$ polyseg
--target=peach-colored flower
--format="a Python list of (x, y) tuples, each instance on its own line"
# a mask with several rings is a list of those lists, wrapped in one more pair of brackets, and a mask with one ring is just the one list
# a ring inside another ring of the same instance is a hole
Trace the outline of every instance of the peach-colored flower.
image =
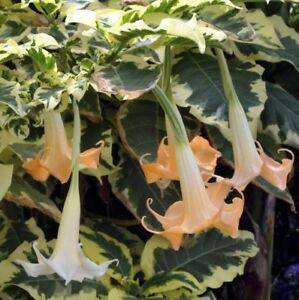
[(282, 148), (277, 151), (279, 152), (284, 151), (289, 153), (291, 155), (291, 159), (284, 158), (281, 163), (278, 162), (273, 159), (267, 155), (266, 155), (261, 146), (258, 142), (258, 150), (263, 163), (262, 169), (260, 175), (262, 177), (273, 185), (282, 190), (286, 189), (287, 178), (292, 169), (294, 161), (294, 156), (293, 152), (288, 149), (286, 149)]
[(145, 176), (148, 183), (153, 183), (158, 181), (162, 178), (173, 180), (178, 180), (178, 178), (176, 170), (176, 166), (175, 157), (174, 153), (169, 145), (165, 144), (166, 137), (164, 137), (160, 143), (157, 154), (157, 158), (156, 162), (151, 163), (147, 163), (143, 160), (148, 154), (142, 156), (140, 160), (140, 164)]
[(255, 144), (245, 113), (238, 99), (234, 101), (229, 102), (229, 123), (231, 132), (233, 152), (234, 158), (235, 169), (231, 182), (237, 189), (244, 190), (247, 185), (251, 181), (260, 174), (263, 162), (260, 157), (256, 148)]
[(294, 160), (294, 155), (289, 149), (281, 149), (278, 151), (286, 151), (291, 155), (292, 159), (283, 159), (281, 164), (266, 155), (258, 141), (257, 143), (258, 147), (255, 146), (255, 142), (251, 133), (245, 112), (238, 99), (229, 102), (229, 121), (232, 138), (232, 144), (234, 156), (235, 171), (233, 176), (230, 180), (231, 184), (238, 189), (243, 190), (256, 176), (261, 176), (273, 185), (280, 189), (284, 190), (286, 187), (287, 177), (292, 168)]
[[(158, 149), (158, 153), (156, 162), (150, 163), (145, 163), (144, 160), (145, 155), (141, 157), (140, 164), (145, 176), (148, 183), (153, 183), (158, 181), (161, 179), (175, 180), (179, 180), (178, 176), (174, 151), (173, 147), (172, 147), (164, 142), (168, 137), (164, 137), (161, 142)], [(214, 172), (216, 165), (217, 160), (220, 154), (217, 150), (210, 146), (209, 142), (201, 136), (195, 136), (190, 143), (191, 148), (195, 156), (198, 165), (203, 174), (205, 180), (209, 179)]]
[[(60, 112), (52, 111), (44, 112), (45, 143), (44, 149), (34, 158), (26, 161), (23, 165), (24, 169), (36, 180), (41, 181), (45, 181), (50, 174), (57, 178), (63, 183), (67, 182), (71, 173), (71, 148), (69, 145)], [(80, 155), (80, 163), (90, 168), (96, 168), (98, 164), (99, 158), (103, 145), (103, 143), (100, 147), (88, 149)]]
[(243, 198), (235, 198), (231, 204), (226, 204), (224, 200), (227, 196), (231, 187), (227, 181), (220, 179), (213, 183), (208, 183), (206, 188), (197, 165), (196, 159), (189, 145), (177, 143), (175, 148), (176, 154), (176, 162), (180, 181), (182, 196), (182, 201), (178, 201), (172, 204), (166, 211), (164, 216), (155, 212), (150, 206), (152, 200), (148, 200), (147, 205), (150, 211), (161, 224), (164, 230), (160, 232), (148, 228), (143, 219), (142, 220), (143, 226), (149, 231), (163, 236), (168, 239), (174, 249), (178, 250), (182, 242), (183, 234), (193, 234), (214, 226), (228, 233), (233, 236), (236, 236), (236, 229), (243, 210)]

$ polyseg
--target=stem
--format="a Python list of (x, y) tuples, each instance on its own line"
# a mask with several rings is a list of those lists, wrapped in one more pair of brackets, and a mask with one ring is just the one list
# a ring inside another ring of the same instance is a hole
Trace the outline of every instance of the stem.
[(226, 98), (229, 102), (234, 103), (239, 103), (239, 100), (234, 87), (233, 83), (228, 66), (224, 55), (222, 50), (216, 47), (215, 51), (217, 56), (218, 64), (220, 68), (220, 72), (222, 80), (224, 92)]
[(81, 127), (80, 116), (78, 106), (76, 102), (76, 100), (73, 101), (74, 121), (73, 135), (72, 148), (72, 165), (71, 163), (72, 168), (76, 168), (76, 164), (78, 169), (78, 164), (80, 153), (81, 133)]
[(264, 292), (264, 299), (266, 300), (270, 300), (271, 298), (271, 291), (272, 287), (271, 282), (272, 267), (273, 253), (274, 236), (275, 218), (275, 212), (276, 200), (273, 196), (269, 195), (266, 200), (265, 208), (264, 221), (263, 228), (263, 232), (265, 236), (267, 245), (267, 274), (268, 284), (265, 291)]
[(165, 45), (164, 60), (162, 72), (162, 80), (161, 87), (162, 89), (165, 93), (169, 100), (173, 101), (172, 96), (171, 86), (170, 82), (172, 69), (172, 62), (171, 53), (171, 49), (169, 45), (167, 45), (166, 47)]
[(162, 89), (158, 86), (156, 86), (153, 90), (153, 92), (160, 104), (166, 115), (166, 116), (169, 120), (174, 132), (175, 138), (179, 143), (188, 143), (188, 140), (186, 132), (182, 118), (175, 104), (171, 101), (169, 99), (165, 94)]

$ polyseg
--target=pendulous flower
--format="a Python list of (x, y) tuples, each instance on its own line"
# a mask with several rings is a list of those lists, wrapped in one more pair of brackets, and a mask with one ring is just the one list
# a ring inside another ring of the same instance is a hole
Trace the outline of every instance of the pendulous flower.
[[(233, 101), (229, 101), (229, 122), (231, 131), (233, 151), (234, 155), (235, 171), (233, 176), (230, 180), (232, 185), (242, 191), (255, 177), (260, 176), (262, 177), (273, 185), (282, 190), (286, 189), (287, 178), (289, 173), (291, 172), (294, 160), (294, 154), (289, 149), (279, 149), (278, 152), (284, 151), (289, 153), (291, 155), (291, 159), (286, 158), (282, 159), (282, 163), (277, 162), (266, 154), (265, 153), (260, 143), (254, 141), (253, 137), (250, 130), (246, 115), (238, 99), (234, 99)], [(256, 142), (257, 148), (255, 145)]]
[(80, 202), (78, 176), (78, 166), (73, 172), (70, 188), (64, 205), (61, 222), (59, 228), (57, 240), (52, 254), (49, 258), (45, 258), (38, 249), (36, 244), (32, 244), (37, 257), (38, 263), (31, 263), (23, 261), (16, 261), (22, 265), (28, 275), (34, 277), (56, 273), (65, 280), (66, 285), (72, 280), (78, 281), (82, 282), (84, 278), (92, 279), (96, 276), (102, 276), (107, 270), (110, 264), (116, 260), (111, 260), (98, 265), (91, 261), (83, 252), (79, 243), (80, 210)]
[(235, 169), (231, 182), (233, 186), (240, 190), (244, 190), (248, 183), (252, 181), (256, 177), (260, 174), (262, 167), (263, 163), (256, 148), (254, 140), (244, 111), (238, 99), (229, 102), (229, 124), (231, 132), (233, 152)]
[(189, 144), (180, 143), (176, 143), (175, 147), (176, 163), (181, 186), (182, 200), (174, 203), (167, 209), (164, 216), (160, 215), (150, 207), (152, 200), (148, 199), (147, 206), (150, 211), (161, 224), (164, 230), (159, 232), (148, 228), (143, 217), (142, 222), (143, 226), (150, 232), (161, 235), (167, 239), (175, 250), (178, 250), (182, 242), (183, 234), (193, 234), (201, 231), (213, 226), (235, 237), (237, 235), (239, 219), (242, 213), (244, 204), (243, 197), (235, 197), (231, 204), (226, 204), (224, 200), (227, 196), (231, 187), (228, 182), (219, 177), (216, 182), (208, 183), (206, 187), (202, 178), (194, 155)]
[[(38, 262), (34, 263), (19, 260), (17, 261), (25, 270), (28, 275), (34, 277), (56, 273), (65, 280), (65, 286), (72, 280), (81, 282), (86, 278), (91, 279), (97, 276), (103, 276), (111, 263), (117, 261), (116, 259), (108, 261), (98, 265), (85, 256), (79, 243), (80, 213), (79, 174), (80, 154), (80, 148), (81, 132), (79, 111), (76, 102), (73, 103), (74, 113), (74, 120), (73, 149), (69, 163), (68, 158), (68, 154), (61, 151), (69, 149), (62, 121), (60, 115), (54, 112), (46, 113), (45, 117), (46, 137), (46, 144), (50, 149), (44, 148), (52, 154), (41, 162), (44, 164), (54, 163), (43, 167), (48, 171), (54, 172), (52, 169), (47, 170), (46, 167), (60, 166), (54, 162), (54, 154), (58, 155), (58, 162), (64, 163), (64, 167), (70, 168), (72, 175), (70, 186), (64, 205), (57, 238), (53, 252), (49, 258), (44, 257), (37, 248), (37, 243), (33, 244), (33, 248), (36, 254)], [(83, 158), (90, 164), (89, 154)], [(94, 151), (91, 151), (91, 157), (95, 156)]]
[(278, 150), (290, 152), (292, 159), (283, 159), (281, 164), (277, 162), (265, 154), (260, 144), (258, 143), (258, 148), (255, 146), (255, 142), (251, 133), (245, 112), (240, 102), (233, 83), (225, 57), (221, 49), (215, 49), (222, 79), (224, 92), (228, 102), (229, 112), (229, 124), (231, 132), (231, 139), (233, 151), (235, 168), (233, 176), (230, 180), (233, 186), (240, 190), (244, 190), (247, 185), (251, 181), (257, 176), (261, 176), (275, 186), (280, 189), (284, 190), (286, 187), (287, 177), (292, 168), (294, 157), (293, 153), (289, 150), (285, 149)]
[[(140, 160), (140, 164), (145, 176), (148, 183), (153, 183), (158, 181), (162, 179), (173, 180), (179, 180), (176, 164), (174, 148), (170, 143), (166, 144), (165, 141), (168, 137), (164, 137), (161, 142), (158, 149), (157, 158), (156, 162), (150, 163), (146, 163), (143, 158), (147, 155), (143, 155)], [(190, 145), (192, 151), (195, 156), (198, 165), (203, 174), (205, 180), (208, 180), (214, 172), (216, 165), (217, 160), (220, 154), (217, 150), (210, 146), (209, 142), (202, 137), (196, 136), (191, 140)]]
[[(41, 181), (46, 181), (50, 174), (59, 179), (61, 183), (67, 182), (71, 173), (71, 158), (72, 152), (67, 139), (62, 119), (60, 113), (55, 111), (48, 111), (44, 113), (45, 140), (45, 144), (44, 148), (35, 158), (27, 160), (23, 165), (24, 169), (36, 180)], [(98, 163), (101, 150), (102, 150), (103, 144), (97, 148), (92, 148), (87, 150), (80, 154), (80, 163), (86, 167), (93, 168), (97, 168)]]

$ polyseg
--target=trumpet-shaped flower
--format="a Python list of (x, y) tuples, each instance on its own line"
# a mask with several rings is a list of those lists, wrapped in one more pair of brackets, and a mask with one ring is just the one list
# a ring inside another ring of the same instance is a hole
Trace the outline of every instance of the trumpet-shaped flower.
[[(145, 163), (143, 160), (144, 155), (140, 161), (141, 167), (144, 173), (148, 183), (156, 182), (163, 178), (163, 179), (174, 180), (179, 180), (176, 164), (175, 154), (174, 151), (173, 146), (169, 144), (165, 144), (166, 137), (164, 137), (161, 142), (158, 150), (157, 161), (152, 163)], [(211, 147), (208, 141), (202, 137), (197, 136), (192, 139), (190, 146), (196, 158), (196, 161), (200, 169), (203, 173), (207, 181), (214, 172), (216, 166), (216, 162), (220, 154), (218, 151)]]
[(224, 200), (227, 196), (230, 189), (230, 185), (226, 181), (222, 179), (212, 183), (208, 183), (206, 188), (197, 165), (196, 159), (189, 145), (181, 143), (177, 143), (175, 148), (176, 154), (176, 161), (181, 188), (182, 196), (182, 200), (174, 203), (168, 208), (163, 216), (154, 211), (150, 206), (152, 200), (148, 200), (147, 204), (150, 211), (161, 224), (164, 230), (160, 232), (149, 229), (145, 223), (143, 217), (142, 222), (144, 227), (151, 232), (161, 235), (168, 239), (174, 249), (178, 250), (182, 242), (183, 234), (192, 234), (206, 229), (209, 227), (214, 226), (228, 233), (233, 236), (236, 236), (239, 220), (243, 210), (243, 198), (235, 198), (231, 204), (226, 204)]
[(288, 159), (286, 158), (282, 159), (282, 163), (280, 163), (276, 161), (267, 155), (266, 155), (261, 146), (258, 142), (258, 150), (263, 161), (263, 164), (260, 176), (261, 176), (273, 185), (282, 190), (286, 190), (286, 184), (288, 175), (291, 171), (293, 166), (294, 160), (294, 155), (292, 151), (283, 148), (278, 150), (278, 152), (280, 152), (284, 151), (290, 154), (291, 158), (292, 159)]
[(261, 171), (263, 163), (260, 157), (256, 148), (254, 140), (250, 129), (248, 123), (245, 113), (239, 101), (239, 100), (229, 102), (229, 123), (231, 132), (235, 169), (233, 176), (231, 180), (232, 185), (241, 190), (245, 188), (249, 182), (259, 175)]
[(292, 159), (283, 159), (281, 164), (266, 155), (258, 141), (257, 143), (258, 147), (255, 146), (255, 142), (251, 133), (245, 113), (238, 99), (235, 99), (229, 102), (229, 120), (232, 138), (232, 143), (234, 156), (235, 170), (234, 174), (231, 180), (232, 185), (241, 190), (245, 188), (249, 182), (259, 175), (278, 188), (284, 190), (286, 187), (287, 177), (292, 168), (294, 160), (294, 155), (289, 149), (281, 149), (277, 151), (286, 151), (291, 155)]
[[(54, 111), (44, 112), (45, 142), (44, 149), (33, 159), (27, 160), (23, 165), (24, 169), (36, 180), (41, 181), (45, 181), (50, 174), (57, 178), (63, 183), (67, 182), (71, 173), (71, 148), (69, 145), (60, 113)], [(90, 168), (96, 168), (98, 163), (100, 154), (103, 144), (99, 147), (89, 149), (80, 155), (80, 163)]]
[(37, 257), (38, 263), (31, 263), (23, 261), (16, 261), (22, 265), (28, 275), (34, 277), (56, 273), (65, 280), (65, 284), (67, 284), (72, 280), (83, 282), (81, 281), (85, 278), (93, 279), (96, 276), (101, 276), (105, 273), (112, 262), (118, 260), (112, 260), (105, 262), (101, 265), (97, 265), (84, 255), (79, 242), (80, 210), (80, 201), (78, 181), (78, 170), (73, 172), (70, 188), (63, 209), (62, 217), (54, 250), (50, 258), (45, 258), (37, 248), (36, 244), (32, 245)]
[(229, 109), (229, 123), (231, 132), (235, 169), (233, 176), (229, 181), (238, 189), (243, 190), (251, 180), (260, 175), (275, 186), (281, 189), (285, 189), (286, 185), (287, 177), (292, 168), (294, 157), (293, 153), (289, 150), (281, 149), (278, 151), (288, 151), (291, 155), (293, 159), (283, 159), (281, 164), (275, 161), (264, 153), (262, 147), (258, 143), (258, 150), (256, 147), (245, 113), (236, 93), (233, 83), (225, 57), (221, 49), (215, 49), (222, 79), (224, 91), (226, 97), (228, 101)]

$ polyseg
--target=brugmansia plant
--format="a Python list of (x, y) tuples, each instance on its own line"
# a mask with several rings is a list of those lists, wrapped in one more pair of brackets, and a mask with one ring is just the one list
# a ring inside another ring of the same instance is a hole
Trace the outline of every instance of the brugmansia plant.
[[(297, 32), (299, 1), (201, 0), (81, 0), (24, 0), (18, 1), (0, 0), (0, 200), (0, 299), (7, 299), (229, 299), (271, 299), (272, 273), (275, 207), (275, 199), (285, 203), (290, 213), (297, 208), (288, 186), (294, 185), (296, 173), (295, 154), (299, 147), (299, 113), (297, 84), (299, 61), (299, 36)], [(258, 288), (246, 283), (246, 276), (255, 275)], [(246, 288), (229, 291), (243, 279)]]

